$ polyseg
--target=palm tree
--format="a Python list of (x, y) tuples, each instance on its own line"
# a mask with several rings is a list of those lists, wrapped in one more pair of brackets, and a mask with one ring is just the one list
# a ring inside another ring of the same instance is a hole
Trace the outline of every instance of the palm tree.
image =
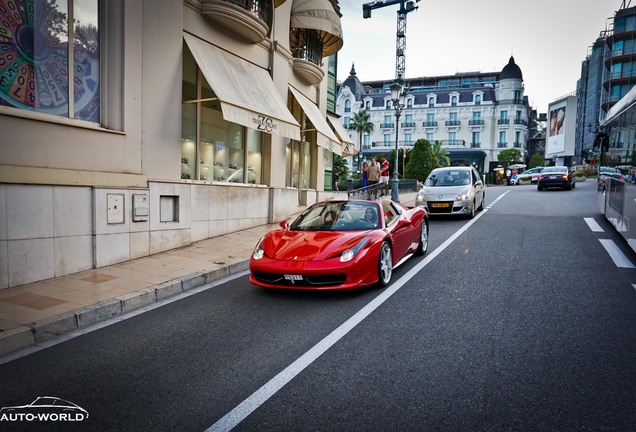
[(360, 151), (362, 148), (362, 137), (363, 133), (370, 133), (374, 130), (374, 126), (370, 119), (370, 115), (368, 111), (362, 109), (354, 114), (349, 124), (349, 129), (358, 132), (359, 136)]
[(450, 155), (446, 148), (443, 148), (440, 141), (436, 140), (432, 147), (433, 154), (437, 157), (441, 166), (446, 166), (450, 165)]

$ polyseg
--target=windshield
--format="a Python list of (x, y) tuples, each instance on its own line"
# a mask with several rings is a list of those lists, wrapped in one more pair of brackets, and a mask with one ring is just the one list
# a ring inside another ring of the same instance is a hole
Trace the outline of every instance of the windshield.
[(552, 173), (567, 173), (568, 171), (567, 167), (557, 166), (553, 167), (549, 167), (545, 168), (542, 172), (543, 174)]
[(470, 170), (446, 169), (441, 170), (434, 170), (427, 178), (425, 182), (425, 186), (456, 186), (467, 185), (471, 183), (470, 178)]
[(290, 230), (311, 231), (344, 231), (376, 229), (381, 228), (381, 222), (379, 217), (381, 213), (381, 208), (376, 202), (361, 202), (335, 201), (315, 204), (300, 215), (290, 226)]

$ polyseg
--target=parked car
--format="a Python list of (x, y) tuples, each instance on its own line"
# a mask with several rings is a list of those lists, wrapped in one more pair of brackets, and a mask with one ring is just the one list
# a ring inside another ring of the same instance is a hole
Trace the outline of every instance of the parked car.
[(477, 170), (473, 167), (452, 167), (436, 168), (430, 172), (416, 198), (416, 205), (426, 208), (429, 215), (463, 215), (473, 219), (476, 212), (483, 209), (485, 194), (485, 188)]
[(290, 224), (286, 220), (280, 223), (281, 228), (270, 232), (259, 240), (251, 256), (249, 266), (251, 283), (260, 287), (308, 290), (349, 289), (374, 285), (387, 286), (390, 282), (393, 269), (413, 253), (424, 255), (428, 248), (429, 222), (426, 210), (422, 208), (405, 206), (387, 199), (380, 202), (359, 200), (352, 201), (338, 200), (320, 202), (311, 206)]
[(520, 178), (527, 178), (529, 177), (532, 184), (536, 184), (538, 180), (540, 173), (543, 171), (544, 167), (537, 167), (525, 171), (517, 175), (513, 175), (511, 181), (511, 185), (517, 185)]
[(538, 192), (548, 188), (558, 187), (558, 188), (570, 190), (575, 188), (576, 181), (574, 175), (568, 167), (564, 166), (553, 166), (544, 168), (539, 177), (537, 184)]

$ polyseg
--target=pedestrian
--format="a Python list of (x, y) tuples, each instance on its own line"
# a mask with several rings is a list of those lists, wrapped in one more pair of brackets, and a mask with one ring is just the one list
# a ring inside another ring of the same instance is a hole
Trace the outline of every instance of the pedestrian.
[(371, 199), (371, 190), (373, 190), (374, 195), (377, 199), (377, 190), (376, 186), (379, 182), (380, 168), (379, 164), (376, 162), (376, 158), (372, 156), (370, 163), (368, 167), (368, 182), (369, 190), (367, 194), (368, 199)]
[(365, 159), (364, 163), (363, 161), (362, 170), (362, 187), (365, 188), (367, 187), (368, 183), (368, 164)]
[(339, 180), (339, 175), (338, 170), (334, 170), (333, 175), (335, 187), (336, 192), (339, 192), (339, 184), (338, 186)]
[(388, 183), (389, 179), (389, 167), (390, 165), (387, 159), (383, 156), (382, 157), (382, 161), (380, 167), (380, 172), (381, 170), (380, 176), (379, 183)]
[(506, 173), (506, 184), (509, 185), (510, 185), (510, 181), (511, 179), (512, 173), (510, 169), (511, 168), (507, 168)]

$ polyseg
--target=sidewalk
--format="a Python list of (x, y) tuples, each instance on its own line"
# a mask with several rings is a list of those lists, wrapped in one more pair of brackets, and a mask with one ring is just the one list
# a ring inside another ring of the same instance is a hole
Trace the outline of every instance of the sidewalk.
[[(0, 356), (19, 349), (27, 347), (52, 337), (108, 319), (119, 314), (131, 311), (222, 278), (248, 269), (249, 258), (258, 239), (271, 230), (279, 228), (277, 223), (252, 228), (200, 241), (184, 247), (113, 265), (84, 271), (60, 277), (0, 290)], [(401, 202), (406, 205), (414, 205), (415, 193), (401, 194)]]

